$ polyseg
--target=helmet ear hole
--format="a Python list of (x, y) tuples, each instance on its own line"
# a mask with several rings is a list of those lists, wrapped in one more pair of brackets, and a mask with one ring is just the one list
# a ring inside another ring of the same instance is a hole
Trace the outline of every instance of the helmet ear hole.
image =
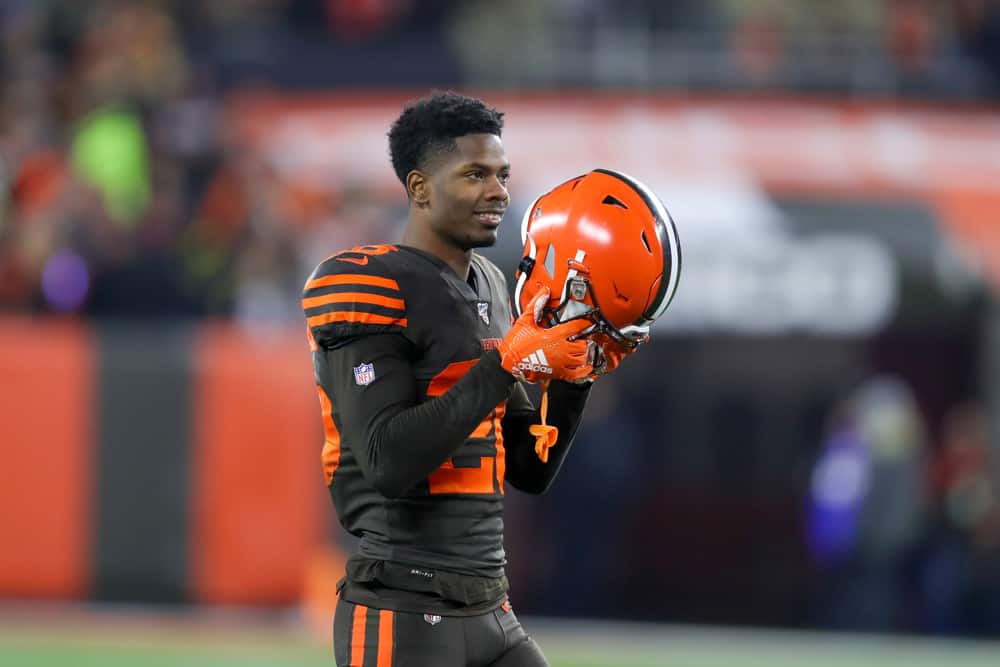
[(649, 243), (645, 230), (643, 230), (640, 235), (643, 244), (646, 250), (652, 255), (652, 250)]
[(555, 250), (550, 244), (546, 249), (545, 253), (546, 253), (545, 259), (543, 265), (550, 278), (555, 276)]

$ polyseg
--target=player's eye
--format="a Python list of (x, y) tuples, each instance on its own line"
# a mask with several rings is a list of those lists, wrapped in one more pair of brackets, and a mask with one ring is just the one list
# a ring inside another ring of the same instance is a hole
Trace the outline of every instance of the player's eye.
[(510, 174), (506, 172), (499, 174), (499, 179), (501, 183), (505, 185), (509, 182), (510, 176)]
[(483, 177), (483, 172), (478, 170), (474, 171), (471, 171), (466, 174), (466, 176), (475, 180), (481, 180)]

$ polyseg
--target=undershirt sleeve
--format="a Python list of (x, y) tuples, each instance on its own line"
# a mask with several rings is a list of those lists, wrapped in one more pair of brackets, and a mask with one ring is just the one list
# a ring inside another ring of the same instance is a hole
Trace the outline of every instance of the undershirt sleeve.
[(544, 493), (551, 485), (569, 452), (584, 411), (591, 383), (576, 384), (553, 380), (549, 386), (549, 402), (546, 422), (559, 428), (557, 443), (549, 451), (548, 461), (543, 463), (534, 450), (536, 438), (528, 432), (531, 425), (541, 423), (540, 410), (534, 408), (522, 385), (516, 386), (510, 398), (502, 424), (506, 454), (506, 479), (516, 488), (527, 493), (538, 494)]

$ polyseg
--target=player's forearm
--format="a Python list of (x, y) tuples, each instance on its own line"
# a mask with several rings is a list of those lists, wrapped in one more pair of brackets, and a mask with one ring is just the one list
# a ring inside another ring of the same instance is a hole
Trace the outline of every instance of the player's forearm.
[(426, 402), (406, 408), (388, 408), (374, 418), (363, 439), (365, 460), (360, 463), (370, 471), (370, 480), (378, 491), (388, 497), (398, 497), (427, 477), (451, 456), (496, 406), (506, 399), (514, 382), (514, 378), (500, 367), (498, 355), (490, 351), (447, 392)]
[(549, 404), (547, 423), (556, 426), (559, 434), (556, 444), (550, 449), (548, 462), (543, 463), (535, 452), (535, 437), (529, 433), (529, 427), (540, 422), (539, 410), (532, 412), (508, 413), (503, 422), (503, 428), (507, 458), (506, 479), (516, 488), (527, 493), (540, 494), (548, 490), (570, 449), (576, 432), (581, 420), (589, 393), (589, 385), (577, 385), (555, 381), (549, 387)]

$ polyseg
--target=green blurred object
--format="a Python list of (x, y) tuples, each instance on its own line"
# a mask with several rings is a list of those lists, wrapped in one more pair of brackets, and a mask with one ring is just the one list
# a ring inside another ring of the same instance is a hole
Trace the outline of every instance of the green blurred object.
[(72, 142), (72, 163), (78, 175), (100, 192), (105, 206), (114, 222), (125, 225), (133, 225), (145, 211), (150, 201), (149, 158), (146, 137), (138, 114), (121, 107), (111, 107), (92, 112), (78, 126)]

